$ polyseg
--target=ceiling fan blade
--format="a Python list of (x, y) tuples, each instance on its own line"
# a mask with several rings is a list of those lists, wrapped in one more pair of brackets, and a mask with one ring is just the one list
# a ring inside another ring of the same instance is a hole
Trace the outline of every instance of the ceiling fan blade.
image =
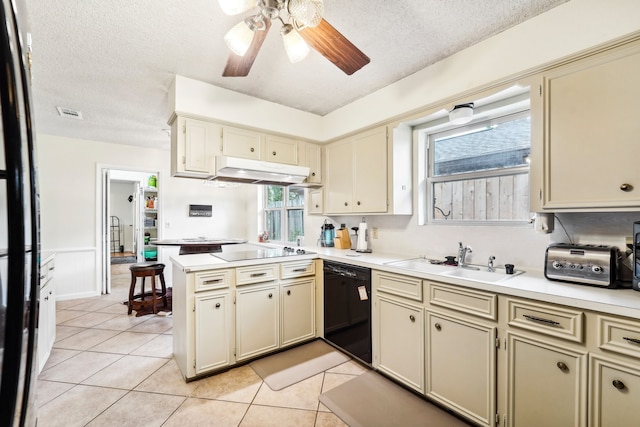
[(232, 52), (231, 51), (225, 68), (223, 72), (223, 77), (242, 77), (247, 76), (267, 35), (271, 25), (270, 19), (265, 19), (265, 29), (260, 31), (256, 31), (251, 44), (244, 56), (240, 56)]
[(369, 63), (370, 59), (329, 23), (323, 18), (318, 26), (305, 28), (299, 32), (303, 39), (313, 48), (334, 64), (348, 75), (351, 75)]

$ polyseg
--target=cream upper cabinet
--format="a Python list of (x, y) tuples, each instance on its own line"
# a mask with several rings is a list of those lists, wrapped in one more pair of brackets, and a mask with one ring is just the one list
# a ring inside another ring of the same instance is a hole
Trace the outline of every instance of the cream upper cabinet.
[(264, 152), (261, 160), (285, 164), (298, 165), (298, 141), (291, 139), (269, 135), (265, 135)]
[(261, 160), (262, 154), (263, 141), (262, 134), (254, 131), (230, 127), (225, 126), (222, 130), (222, 154), (227, 156), (244, 158), (256, 160)]
[(387, 185), (388, 181), (387, 168), (387, 127), (381, 127), (326, 146), (326, 214), (361, 213), (387, 213)]
[(172, 124), (172, 156), (171, 170), (172, 176), (194, 178), (207, 178), (213, 174), (215, 157), (220, 143), (221, 127), (215, 123), (178, 116)]
[(306, 182), (310, 184), (322, 184), (322, 147), (316, 144), (308, 143), (304, 143), (304, 154), (305, 152), (304, 166), (310, 167), (310, 172)]
[(323, 189), (310, 189), (308, 195), (309, 193), (309, 214), (323, 214), (324, 210), (323, 209)]
[(640, 96), (640, 42), (626, 45), (573, 62), (544, 73), (542, 92), (544, 108), (544, 128), (543, 163), (537, 167), (543, 167), (542, 181), (532, 185), (532, 206), (542, 205), (542, 210), (622, 210), (640, 207), (640, 176), (637, 165), (640, 154), (640, 121), (638, 117), (638, 100)]

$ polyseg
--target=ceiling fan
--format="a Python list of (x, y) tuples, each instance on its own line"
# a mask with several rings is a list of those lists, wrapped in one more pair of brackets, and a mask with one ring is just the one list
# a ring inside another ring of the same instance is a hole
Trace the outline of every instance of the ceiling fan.
[(225, 41), (231, 51), (223, 73), (223, 77), (238, 77), (247, 76), (274, 20), (278, 20), (283, 24), (280, 31), (288, 58), (294, 63), (303, 60), (309, 52), (309, 45), (347, 74), (351, 75), (370, 62), (369, 58), (323, 18), (324, 9), (323, 0), (219, 0), (220, 8), (228, 15), (236, 15), (257, 7), (258, 13), (247, 17), (231, 29), (225, 36)]

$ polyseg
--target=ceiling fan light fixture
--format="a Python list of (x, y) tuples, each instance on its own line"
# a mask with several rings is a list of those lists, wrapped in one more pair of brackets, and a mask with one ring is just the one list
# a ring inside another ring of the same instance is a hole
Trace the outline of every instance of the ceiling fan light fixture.
[(261, 15), (259, 14), (248, 18), (247, 18), (237, 24), (225, 34), (224, 38), (225, 42), (231, 51), (240, 56), (244, 56), (248, 50), (253, 40), (256, 31), (264, 30), (266, 25)]
[(297, 29), (302, 29), (308, 27), (317, 27), (323, 18), (324, 12), (324, 7), (323, 0), (289, 0), (287, 7), (287, 11), (294, 20)]
[(244, 12), (257, 6), (257, 0), (218, 0), (220, 7), (225, 14), (233, 16)]
[(306, 58), (310, 51), (309, 47), (294, 27), (290, 24), (284, 24), (281, 30), (282, 37), (284, 46), (290, 62), (295, 63), (299, 62)]
[(473, 116), (474, 103), (468, 103), (464, 104), (455, 105), (449, 113), (449, 122), (456, 125), (461, 124), (466, 124), (472, 120)]

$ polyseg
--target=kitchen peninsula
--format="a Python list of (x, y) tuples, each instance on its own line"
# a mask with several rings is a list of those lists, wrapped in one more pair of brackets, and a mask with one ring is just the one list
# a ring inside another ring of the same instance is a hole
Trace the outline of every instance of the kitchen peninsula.
[[(613, 414), (608, 398), (614, 399), (617, 405), (630, 405), (631, 400), (640, 398), (635, 390), (640, 382), (640, 294), (629, 289), (604, 289), (546, 280), (541, 271), (529, 271), (506, 278), (476, 280), (450, 273), (457, 267), (431, 265), (421, 270), (392, 265), (412, 256), (393, 254), (357, 254), (352, 251), (329, 248), (308, 248), (315, 252), (288, 257), (258, 259), (227, 262), (210, 254), (173, 256), (174, 354), (185, 379), (191, 380), (323, 335), (323, 302), (322, 259), (372, 268), (373, 368), (480, 425), (494, 425), (495, 414), (501, 413), (517, 424), (525, 406), (545, 407), (562, 405), (554, 410), (561, 425), (579, 425), (589, 411), (596, 411), (606, 417), (633, 416), (632, 411)], [(625, 385), (630, 393), (608, 396), (618, 390), (612, 383)], [(479, 385), (472, 390), (449, 386), (466, 382)], [(544, 386), (544, 396), (531, 396)], [(624, 425), (635, 420), (614, 418)]]

